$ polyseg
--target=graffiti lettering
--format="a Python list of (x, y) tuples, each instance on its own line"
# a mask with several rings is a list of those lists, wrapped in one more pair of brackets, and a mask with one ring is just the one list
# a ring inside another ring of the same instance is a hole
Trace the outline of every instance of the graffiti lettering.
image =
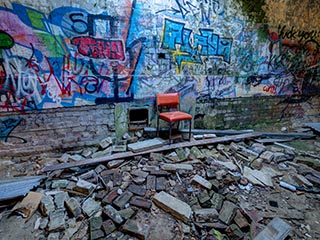
[(270, 92), (272, 94), (276, 94), (276, 87), (274, 86), (264, 86), (263, 89), (263, 91), (268, 92)]
[(193, 0), (186, 1), (182, 0), (175, 0), (177, 7), (172, 7), (169, 9), (164, 9), (157, 12), (157, 13), (164, 12), (171, 12), (175, 15), (181, 14), (182, 18), (184, 19), (189, 15), (194, 17), (199, 20), (208, 24), (210, 24), (215, 15), (222, 15), (224, 12), (224, 0), (199, 0), (191, 1)]
[(80, 54), (94, 58), (105, 58), (113, 60), (118, 60), (122, 61), (126, 58), (125, 57), (124, 49), (122, 41), (118, 40), (111, 40), (97, 39), (89, 37), (76, 37), (71, 40), (71, 44), (76, 45)]
[[(221, 57), (226, 62), (230, 63), (231, 53), (232, 39), (222, 38), (218, 35), (213, 33), (213, 30), (207, 29), (200, 29), (199, 31), (201, 35), (197, 34), (193, 34), (194, 43), (192, 47), (190, 43), (191, 36), (192, 30), (184, 28), (185, 24), (166, 19), (164, 29), (164, 35), (161, 47), (167, 49), (174, 51), (174, 56), (179, 70), (181, 70), (181, 65), (188, 62), (193, 63), (202, 63), (201, 56), (210, 57)], [(178, 50), (177, 45), (181, 45)]]
[(0, 120), (0, 140), (3, 139), (6, 143), (8, 140), (8, 138), (14, 138), (18, 139), (22, 141), (22, 143), (26, 143), (26, 140), (20, 137), (10, 135), (13, 130), (20, 124), (23, 119), (20, 117), (16, 118), (11, 117), (4, 119)]
[(72, 30), (79, 34), (84, 34), (88, 32), (88, 26), (86, 21), (82, 19), (85, 17), (83, 13), (73, 13), (69, 15), (70, 19), (73, 23), (72, 27), (71, 25)]
[(320, 31), (315, 30), (309, 31), (299, 30), (297, 29), (293, 26), (289, 29), (288, 30), (286, 25), (283, 26), (279, 26), (278, 28), (278, 32), (279, 38), (284, 39), (298, 40), (299, 42), (311, 40), (316, 40), (320, 35)]

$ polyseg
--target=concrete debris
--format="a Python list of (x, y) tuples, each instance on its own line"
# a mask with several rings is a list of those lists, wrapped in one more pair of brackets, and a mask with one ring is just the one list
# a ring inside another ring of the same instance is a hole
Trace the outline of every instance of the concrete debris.
[[(320, 175), (319, 168), (319, 159), (313, 158), (314, 153), (303, 153), (294, 148), (273, 144), (268, 144), (246, 141), (240, 141), (192, 146), (191, 142), (175, 148), (167, 148), (161, 139), (162, 152), (149, 152), (145, 150), (159, 147), (156, 142), (146, 141), (119, 145), (128, 147), (131, 151), (142, 152), (141, 156), (136, 154), (121, 153), (120, 157), (113, 158), (112, 149), (115, 143), (112, 139), (107, 138), (101, 141), (99, 147), (80, 151), (82, 158), (89, 162), (90, 158), (99, 154), (109, 154), (109, 161), (103, 162), (93, 159), (97, 164), (79, 165), (73, 156), (78, 154), (65, 154), (59, 158), (59, 162), (76, 164), (71, 168), (63, 168), (52, 172), (44, 183), (40, 183), (41, 178), (36, 179), (37, 191), (40, 196), (32, 208), (33, 213), (39, 211), (34, 230), (45, 239), (157, 239), (159, 232), (170, 231), (176, 238), (187, 239), (272, 239), (281, 240), (286, 238), (301, 239), (308, 237), (312, 239), (320, 238), (317, 228), (318, 222), (315, 205), (319, 200)], [(201, 141), (207, 141), (205, 136), (201, 136)], [(126, 135), (125, 142), (132, 138)], [(308, 224), (301, 224), (308, 220)]]
[(259, 233), (254, 239), (255, 240), (267, 240), (271, 239), (276, 240), (284, 240), (288, 235), (292, 228), (292, 227), (278, 217), (275, 217), (267, 226), (264, 230)]
[(159, 192), (161, 193), (156, 193), (152, 199), (153, 202), (158, 206), (164, 210), (170, 213), (174, 216), (183, 221), (187, 223), (190, 218), (192, 213), (192, 210), (190, 206), (186, 203), (177, 198), (176, 198), (169, 194), (163, 191)]

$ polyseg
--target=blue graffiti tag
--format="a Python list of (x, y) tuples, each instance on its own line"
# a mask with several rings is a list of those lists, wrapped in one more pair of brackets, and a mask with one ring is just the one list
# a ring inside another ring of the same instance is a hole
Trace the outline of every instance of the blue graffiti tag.
[(199, 29), (200, 34), (193, 33), (193, 44), (191, 44), (192, 34), (192, 30), (185, 28), (185, 24), (167, 19), (165, 19), (164, 32), (161, 48), (168, 49), (174, 51), (174, 57), (180, 71), (183, 63), (202, 63), (201, 57), (218, 57), (222, 58), (224, 62), (230, 63), (231, 57), (231, 49), (233, 40), (230, 38), (223, 38), (218, 35), (214, 33), (212, 29)]

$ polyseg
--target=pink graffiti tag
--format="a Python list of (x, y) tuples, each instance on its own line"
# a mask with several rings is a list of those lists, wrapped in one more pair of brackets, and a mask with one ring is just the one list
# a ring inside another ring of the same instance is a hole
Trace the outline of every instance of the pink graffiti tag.
[(85, 56), (91, 57), (94, 58), (105, 58), (115, 60), (119, 60), (123, 61), (125, 58), (124, 49), (123, 44), (121, 40), (110, 40), (98, 39), (90, 37), (76, 37), (71, 40), (71, 44), (76, 45), (78, 48), (79, 53)]

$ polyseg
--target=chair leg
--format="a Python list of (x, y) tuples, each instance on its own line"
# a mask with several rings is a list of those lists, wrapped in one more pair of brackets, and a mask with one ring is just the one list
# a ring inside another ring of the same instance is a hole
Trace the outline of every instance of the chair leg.
[(191, 119), (189, 122), (189, 142), (191, 139)]
[(156, 136), (159, 137), (159, 115), (157, 118), (157, 125)]
[(172, 125), (174, 124), (170, 123), (169, 126), (169, 146), (171, 144), (171, 140), (172, 130)]

